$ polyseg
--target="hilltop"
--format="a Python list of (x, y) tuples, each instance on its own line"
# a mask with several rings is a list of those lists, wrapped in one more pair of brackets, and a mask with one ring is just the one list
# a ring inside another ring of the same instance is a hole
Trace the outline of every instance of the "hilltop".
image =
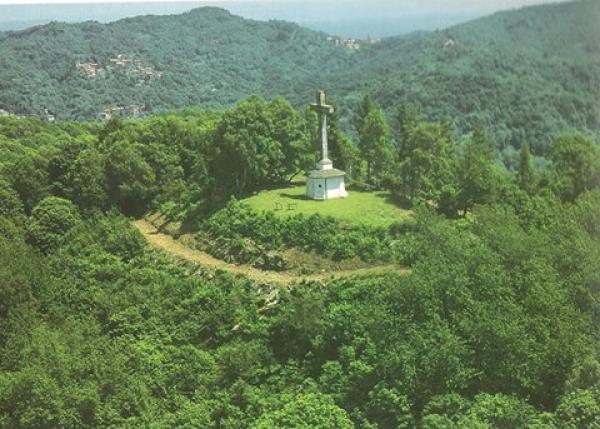
[(326, 203), (305, 198), (306, 187), (301, 185), (272, 190), (265, 190), (242, 201), (257, 211), (271, 211), (279, 218), (287, 218), (298, 215), (310, 216), (314, 214), (334, 217), (343, 223), (382, 227), (388, 227), (392, 224), (409, 220), (413, 214), (409, 211), (403, 210), (391, 201), (391, 196), (389, 192), (363, 192), (355, 190), (351, 190), (351, 198), (331, 200)]
[[(481, 131), (459, 142), (443, 125), (417, 121), (406, 125), (407, 148), (431, 142), (430, 150), (405, 150), (402, 163), (385, 166), (392, 176), (380, 194), (358, 192), (368, 184), (355, 182), (348, 199), (316, 203), (299, 197), (303, 189), (282, 190), (313, 164), (310, 129), (317, 129), (313, 119), (294, 110), (284, 99), (252, 97), (225, 111), (186, 111), (127, 121), (46, 123), (34, 118), (0, 117), (0, 428), (151, 428), (350, 429), (567, 428), (600, 427), (600, 364), (597, 353), (600, 334), (600, 146), (578, 133), (555, 139), (544, 172), (534, 166), (529, 151), (522, 150), (517, 171), (500, 168)], [(114, 65), (138, 73), (158, 65), (119, 57)], [(410, 212), (391, 205), (394, 200), (413, 205)], [(132, 224), (130, 215), (144, 217)]]
[[(48, 115), (49, 119), (94, 119), (122, 114), (128, 116), (189, 106), (216, 108), (226, 107), (252, 94), (285, 96), (297, 107), (304, 106), (318, 86), (327, 89), (338, 105), (344, 126), (351, 130), (352, 111), (362, 96), (370, 92), (392, 118), (400, 103), (419, 103), (429, 119), (454, 118), (456, 128), (462, 132), (480, 124), (491, 129), (498, 148), (529, 142), (542, 155), (552, 134), (572, 129), (600, 131), (600, 32), (597, 23), (600, 18), (600, 2), (587, 0), (503, 12), (437, 32), (421, 32), (408, 36), (384, 39), (379, 43), (347, 41), (282, 21), (263, 22), (243, 19), (218, 8), (200, 8), (181, 15), (134, 17), (108, 24), (89, 22), (77, 24), (53, 23), (21, 31), (0, 33), (0, 108), (14, 114)], [(117, 65), (120, 55), (127, 63)]]

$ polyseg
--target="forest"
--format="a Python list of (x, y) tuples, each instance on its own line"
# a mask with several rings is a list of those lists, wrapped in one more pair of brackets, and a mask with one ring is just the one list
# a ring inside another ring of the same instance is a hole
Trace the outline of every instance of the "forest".
[[(92, 21), (78, 24), (53, 23), (15, 32), (0, 32), (0, 108), (14, 115), (49, 116), (59, 121), (99, 119), (104, 112), (118, 116), (144, 115), (192, 106), (213, 109), (227, 108), (256, 93), (266, 97), (283, 96), (297, 109), (306, 104), (316, 89), (326, 89), (339, 105), (342, 129), (353, 134), (352, 116), (364, 94), (371, 94), (391, 120), (399, 107), (405, 104), (420, 104), (428, 121), (450, 120), (458, 133), (465, 133), (477, 126), (487, 129), (491, 140), (505, 158), (514, 156), (525, 141), (536, 156), (545, 156), (554, 138), (564, 130), (588, 130), (600, 136), (600, 60), (600, 4), (595, 0), (583, 0), (503, 12), (450, 28), (384, 39), (376, 44), (363, 43), (358, 51), (335, 45), (335, 37), (278, 21), (263, 22), (243, 19), (218, 8), (199, 8), (183, 15), (134, 17), (104, 25)], [(119, 55), (132, 63), (119, 63)]]
[[(489, 130), (478, 126), (459, 133), (449, 119), (433, 120), (416, 104), (401, 104), (390, 121), (378, 101), (365, 94), (352, 113), (352, 135), (343, 129), (339, 115), (331, 117), (329, 132), (333, 163), (347, 171), (351, 195), (354, 190), (388, 190), (397, 204), (413, 211), (414, 217), (385, 227), (350, 229), (335, 219), (317, 215), (280, 220), (244, 205), (244, 198), (270, 186), (284, 186), (312, 166), (317, 157), (316, 118), (307, 110), (296, 110), (286, 99), (251, 97), (222, 110), (185, 109), (136, 119), (112, 119), (107, 122), (45, 122), (34, 118), (0, 117), (0, 428), (312, 428), (415, 429), (482, 428), (574, 429), (600, 427), (600, 363), (598, 358), (600, 310), (600, 149), (593, 134), (568, 130), (552, 138), (542, 162), (536, 162), (526, 141), (513, 158), (501, 157)], [(301, 248), (331, 259), (391, 260), (406, 268), (407, 272), (345, 278), (327, 282), (302, 282), (280, 290), (276, 304), (267, 305), (263, 286), (222, 271), (209, 275), (149, 248), (130, 220), (152, 211), (210, 238), (230, 242), (236, 255), (244, 255), (235, 244), (252, 240), (268, 250)], [(330, 232), (325, 236), (310, 232), (322, 228)]]

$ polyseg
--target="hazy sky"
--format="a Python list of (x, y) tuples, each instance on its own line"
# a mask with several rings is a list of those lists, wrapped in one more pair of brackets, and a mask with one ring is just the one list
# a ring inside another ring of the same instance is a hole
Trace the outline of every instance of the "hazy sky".
[[(526, 5), (545, 3), (550, 3), (550, 0), (444, 0), (382, 0), (374, 2), (369, 0), (359, 1), (348, 0), (346, 3), (382, 4), (387, 3), (391, 6), (422, 10), (427, 9), (436, 11), (447, 10), (498, 10), (518, 7)], [(49, 4), (72, 3), (122, 3), (145, 2), (177, 2), (182, 0), (129, 0), (125, 1), (111, 0), (12, 0), (0, 0), (0, 4)], [(214, 0), (210, 3), (218, 3), (225, 4), (233, 2), (246, 2), (251, 3), (257, 0)], [(270, 0), (269, 2), (274, 4), (279, 3), (283, 4), (292, 2), (295, 0)], [(334, 2), (326, 0), (318, 0), (319, 3)], [(339, 4), (345, 2), (336, 1)], [(306, 3), (314, 2), (310, 0)]]

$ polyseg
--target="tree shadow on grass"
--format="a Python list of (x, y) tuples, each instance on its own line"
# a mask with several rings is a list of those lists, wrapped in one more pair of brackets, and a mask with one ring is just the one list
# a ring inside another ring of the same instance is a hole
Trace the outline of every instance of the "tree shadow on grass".
[(386, 203), (393, 205), (401, 209), (405, 210), (409, 210), (413, 208), (411, 201), (407, 198), (402, 196), (395, 195), (389, 191), (385, 193), (380, 193), (376, 194), (377, 197), (385, 200)]
[(298, 194), (280, 193), (278, 197), (283, 198), (297, 200), (307, 201), (311, 200), (310, 198), (303, 194), (298, 195)]

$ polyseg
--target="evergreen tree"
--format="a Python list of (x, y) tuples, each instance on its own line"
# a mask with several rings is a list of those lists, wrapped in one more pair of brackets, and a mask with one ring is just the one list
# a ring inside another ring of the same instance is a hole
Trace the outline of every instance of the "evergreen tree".
[(399, 188), (396, 192), (410, 201), (421, 200), (438, 200), (443, 187), (453, 183), (453, 161), (450, 151), (452, 137), (448, 128), (441, 124), (420, 122), (407, 133), (403, 143), (402, 156), (400, 160), (399, 179)]
[[(335, 167), (345, 171), (347, 175), (354, 179), (358, 179), (360, 174), (360, 152), (358, 148), (342, 130), (340, 124), (340, 119), (339, 110), (334, 102), (330, 102), (334, 107), (334, 112), (327, 119), (328, 129), (329, 157), (331, 159)], [(314, 124), (315, 133), (318, 129), (316, 115), (312, 114), (315, 119)], [(316, 136), (316, 144), (320, 151), (320, 141), (319, 136)]]
[(371, 95), (367, 93), (362, 99), (358, 106), (357, 111), (354, 118), (354, 126), (357, 133), (360, 134), (360, 130), (364, 127), (365, 120), (370, 113), (377, 108), (377, 107)]
[(410, 104), (402, 104), (398, 109), (396, 116), (397, 135), (396, 139), (398, 147), (398, 151), (401, 161), (405, 155), (405, 151), (408, 147), (411, 136), (418, 124), (421, 116), (420, 109), (418, 106)]
[(465, 215), (474, 205), (479, 203), (490, 202), (495, 185), (496, 178), (495, 171), (493, 150), (489, 142), (483, 129), (478, 128), (466, 142), (462, 156), (458, 159), (458, 184), (459, 188), (458, 197), (458, 205)]
[(374, 107), (362, 121), (362, 125), (359, 131), (359, 147), (362, 157), (366, 163), (367, 167), (366, 177), (369, 184), (379, 187), (386, 178), (389, 178), (394, 162), (394, 150), (390, 138), (391, 132), (383, 111)]
[(519, 187), (524, 191), (530, 194), (533, 193), (536, 187), (536, 182), (535, 173), (533, 168), (531, 152), (530, 152), (528, 144), (523, 144), (520, 151), (519, 164), (517, 178)]

